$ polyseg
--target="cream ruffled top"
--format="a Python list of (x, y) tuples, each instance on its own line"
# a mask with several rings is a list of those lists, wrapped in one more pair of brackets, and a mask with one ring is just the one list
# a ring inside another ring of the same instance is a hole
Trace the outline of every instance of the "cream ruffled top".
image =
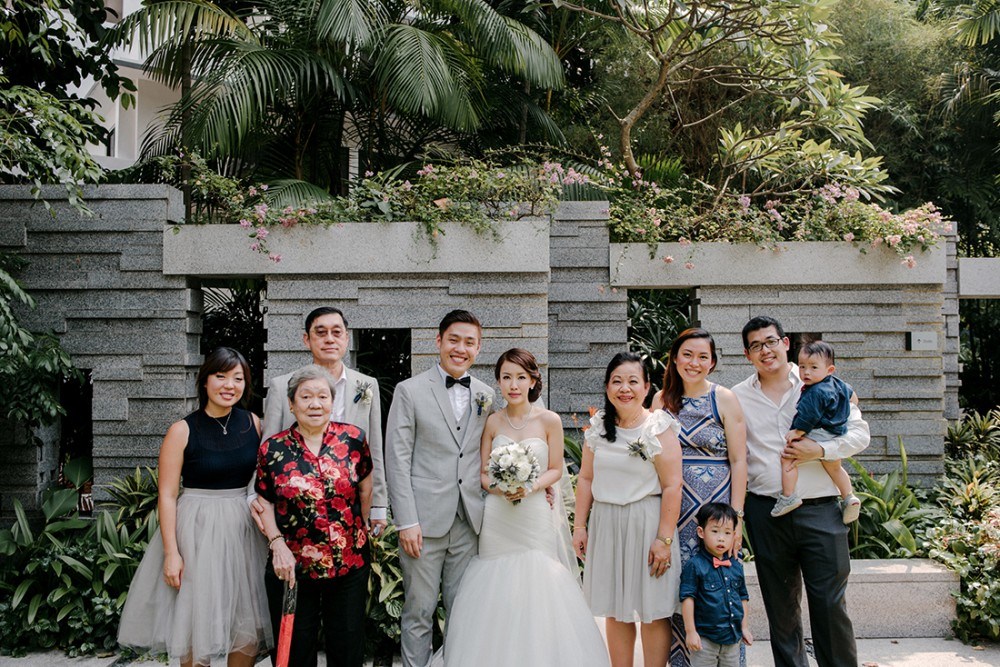
[(632, 428), (616, 428), (616, 441), (607, 441), (603, 421), (604, 413), (601, 409), (590, 419), (590, 426), (585, 435), (585, 442), (594, 453), (594, 475), (592, 486), (593, 498), (599, 502), (622, 505), (638, 501), (650, 495), (659, 495), (662, 489), (652, 460), (662, 452), (662, 447), (656, 436), (669, 429), (676, 434), (681, 430), (676, 420), (664, 410), (655, 410), (640, 424)]

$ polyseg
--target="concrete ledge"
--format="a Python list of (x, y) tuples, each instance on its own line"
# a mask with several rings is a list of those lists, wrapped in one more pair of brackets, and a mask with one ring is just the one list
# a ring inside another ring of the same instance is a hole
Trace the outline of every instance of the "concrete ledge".
[[(883, 247), (863, 253), (851, 244), (844, 242), (783, 242), (774, 249), (763, 249), (753, 245), (719, 243), (660, 243), (652, 260), (647, 245), (640, 243), (610, 244), (610, 281), (613, 286), (640, 288), (689, 288), (701, 286), (782, 286), (789, 285), (812, 286), (908, 284), (944, 284), (946, 276), (946, 251), (942, 246), (925, 253), (915, 252), (916, 266), (911, 269), (903, 266), (898, 255)], [(663, 257), (673, 257), (673, 262), (666, 263)], [(685, 268), (690, 261), (692, 268)]]
[(1000, 258), (958, 258), (959, 298), (965, 299), (980, 298), (1000, 298)]
[(549, 273), (549, 220), (535, 218), (499, 224), (499, 241), (459, 225), (448, 226), (434, 247), (419, 231), (418, 223), (347, 223), (322, 227), (308, 225), (273, 229), (267, 239), (270, 249), (283, 257), (277, 264), (251, 250), (247, 231), (236, 225), (184, 225), (164, 229), (163, 270), (166, 275), (223, 276), (320, 274), (522, 273)]
[[(943, 637), (951, 635), (951, 623), (956, 617), (955, 601), (952, 595), (960, 587), (958, 574), (933, 561), (924, 559), (888, 559), (884, 560), (853, 560), (847, 595), (849, 613), (853, 623), (856, 638), (888, 638)], [(750, 602), (751, 625), (755, 638), (765, 640), (770, 638), (756, 571), (755, 564), (751, 562), (745, 565)], [(806, 637), (812, 637), (805, 592), (803, 588), (803, 624)]]

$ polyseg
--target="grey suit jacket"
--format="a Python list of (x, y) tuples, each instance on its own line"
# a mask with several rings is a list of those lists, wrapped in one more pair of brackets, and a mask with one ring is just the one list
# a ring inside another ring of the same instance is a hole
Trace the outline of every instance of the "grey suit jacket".
[[(461, 502), (471, 526), (478, 533), (482, 523), (484, 499), (480, 478), (480, 444), (482, 433), (494, 399), (494, 392), (488, 385), (472, 377), (470, 413), (466, 428), (459, 430), (444, 381), (436, 366), (397, 385), (386, 428), (386, 471), (394, 522), (400, 526), (419, 524), (423, 535), (431, 538), (445, 536), (451, 527)], [(477, 405), (477, 395), (487, 396), (490, 404), (482, 408)]]
[[(345, 422), (363, 429), (366, 434), (373, 462), (373, 486), (372, 507), (387, 507), (388, 498), (386, 489), (381, 414), (380, 389), (376, 379), (345, 366), (347, 379), (345, 403)], [(262, 427), (262, 442), (268, 438), (291, 427), (295, 420), (290, 411), (287, 396), (288, 382), (292, 373), (274, 377), (270, 382), (268, 394), (264, 404), (264, 417)], [(369, 404), (362, 401), (354, 402), (359, 382), (372, 384), (372, 397)]]

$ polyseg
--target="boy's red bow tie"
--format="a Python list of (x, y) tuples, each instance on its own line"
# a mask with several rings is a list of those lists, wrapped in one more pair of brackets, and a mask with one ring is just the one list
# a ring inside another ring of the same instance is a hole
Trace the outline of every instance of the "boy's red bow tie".
[(713, 556), (713, 564), (716, 569), (721, 566), (730, 567), (732, 562), (728, 559), (723, 560)]

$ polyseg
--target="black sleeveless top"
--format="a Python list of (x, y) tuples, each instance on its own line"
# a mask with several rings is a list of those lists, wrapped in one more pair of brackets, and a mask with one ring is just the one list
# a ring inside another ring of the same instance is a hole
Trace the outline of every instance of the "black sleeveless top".
[[(234, 407), (227, 424), (226, 418), (217, 420), (209, 416), (201, 409), (183, 418), (189, 427), (189, 436), (181, 472), (182, 483), (185, 488), (196, 488), (220, 490), (247, 487), (256, 469), (258, 447), (260, 440), (251, 415), (248, 411)], [(225, 433), (222, 425), (226, 425)]]

